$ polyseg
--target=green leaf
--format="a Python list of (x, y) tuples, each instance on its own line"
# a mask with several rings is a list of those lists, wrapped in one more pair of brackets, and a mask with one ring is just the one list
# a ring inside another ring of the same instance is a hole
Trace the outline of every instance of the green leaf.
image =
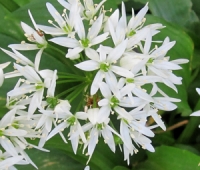
[(19, 0), (21, 1), (17, 0), (13, 0), (14, 2), (20, 6), (20, 7), (25, 5), (31, 2), (32, 1), (34, 0)]
[[(182, 58), (187, 59), (192, 62), (193, 46), (194, 46), (192, 41), (190, 37), (180, 28), (175, 25), (172, 24), (167, 22), (160, 18), (154, 16), (148, 15), (147, 14), (147, 19), (146, 24), (158, 23), (162, 23), (167, 28), (162, 29), (161, 32), (154, 37), (154, 40), (164, 40), (164, 38), (168, 36), (169, 37), (171, 41), (176, 41), (176, 43), (174, 47), (169, 51), (167, 55), (170, 56), (170, 60), (178, 59)], [(182, 113), (182, 116), (188, 116), (191, 112), (191, 110), (187, 100), (188, 98), (187, 93), (187, 89), (190, 83), (191, 77), (191, 68), (190, 63), (185, 64), (181, 65), (183, 69), (175, 72), (177, 76), (181, 76), (183, 78), (182, 83), (184, 84), (180, 85), (177, 85), (178, 93), (178, 94), (169, 88), (164, 85), (159, 86), (165, 89), (164, 90), (168, 95), (172, 97), (181, 99), (181, 102), (176, 103), (180, 112)]]
[(187, 0), (135, 0), (138, 2), (145, 3), (149, 2), (149, 8), (153, 15), (158, 16), (163, 18), (167, 21), (183, 26), (187, 25), (186, 24), (190, 19), (191, 15), (195, 15), (191, 9), (192, 5), (191, 1)]
[(113, 170), (131, 170), (126, 167), (122, 166), (121, 166), (117, 166), (112, 169)]
[[(104, 140), (99, 139), (99, 141), (91, 159), (89, 163), (89, 165), (91, 168), (91, 170), (104, 170), (111, 169), (118, 165), (126, 165), (121, 158), (121, 153), (118, 149), (115, 153), (112, 152), (108, 146), (107, 147), (103, 141)], [(49, 140), (45, 146), (49, 148), (59, 149), (62, 150), (69, 156), (82, 164), (86, 164), (87, 160), (88, 160), (88, 156), (85, 156), (82, 152), (82, 146), (79, 146), (79, 147), (76, 154), (75, 155), (72, 149), (71, 144), (70, 142), (66, 144), (62, 141), (60, 136), (56, 135), (50, 140)], [(64, 133), (67, 135), (66, 130)]]
[(172, 147), (166, 146), (160, 146), (162, 147), (157, 147), (155, 153), (152, 153), (148, 152), (148, 157), (147, 161), (140, 163), (138, 167), (137, 166), (137, 170), (199, 170), (199, 165), (198, 167), (199, 161), (199, 156), (196, 155), (188, 151)]
[(200, 155), (200, 152), (195, 148), (189, 145), (180, 144), (177, 144), (173, 146), (176, 147), (180, 149), (186, 150), (193, 153), (197, 155)]
[(163, 132), (165, 133), (156, 134), (154, 138), (152, 139), (153, 143), (153, 145), (162, 145), (160, 144), (167, 145), (171, 145), (175, 143), (175, 141), (171, 133), (172, 132)]
[(192, 0), (193, 5), (192, 8), (195, 12), (200, 19), (200, 1), (198, 0)]
[[(20, 26), (20, 22), (17, 20), (11, 18), (7, 19), (9, 18), (7, 17), (10, 13), (9, 11), (0, 4), (0, 33), (1, 33), (8, 36), (12, 36), (12, 38), (20, 40), (23, 36), (23, 32)], [(3, 44), (5, 40), (7, 43), (8, 42), (5, 38), (3, 42), (2, 40), (0, 43), (0, 47), (2, 42)], [(12, 42), (11, 40), (10, 42)], [(13, 42), (14, 44), (14, 41)]]
[(6, 0), (8, 1), (2, 0), (0, 0), (0, 4), (2, 4), (7, 10), (12, 12), (18, 9), (19, 8), (18, 4), (11, 0)]
[[(57, 149), (47, 148), (51, 150), (50, 152), (41, 152), (43, 151), (33, 149), (25, 151), (27, 152), (27, 153), (35, 164), (36, 164), (39, 170), (56, 170), (54, 169), (63, 170), (83, 170), (85, 166), (86, 165), (81, 164), (77, 161), (76, 161), (65, 154), (66, 153), (62, 151)], [(16, 166), (18, 170), (35, 170), (35, 168), (31, 165), (20, 165)]]

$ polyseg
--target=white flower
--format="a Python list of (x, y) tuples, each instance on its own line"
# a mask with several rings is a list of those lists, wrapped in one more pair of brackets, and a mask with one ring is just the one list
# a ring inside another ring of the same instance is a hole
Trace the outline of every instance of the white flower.
[[(75, 153), (76, 153), (80, 137), (83, 142), (86, 142), (86, 139), (82, 128), (80, 123), (79, 123), (78, 119), (85, 120), (87, 119), (87, 114), (84, 112), (77, 112), (77, 113), (73, 115), (69, 110), (71, 106), (69, 105), (68, 101), (64, 100), (66, 101), (61, 101), (56, 107), (54, 111), (55, 111), (55, 114), (59, 114), (58, 118), (62, 115), (61, 119), (57, 122), (63, 122), (58, 125), (54, 125), (56, 126), (50, 133), (47, 138), (47, 140), (48, 140), (54, 136), (55, 134), (59, 133), (66, 128), (70, 127), (70, 131), (69, 134), (72, 145), (74, 152)], [(66, 141), (64, 138), (62, 139), (65, 141)]]
[[(76, 20), (76, 18), (79, 13), (78, 2), (75, 0), (73, 4), (70, 4), (70, 8), (69, 9), (67, 8), (69, 11), (69, 17), (67, 14), (65, 10), (64, 11), (64, 12), (61, 17), (61, 15), (58, 12), (54, 7), (52, 4), (48, 3), (46, 5), (49, 12), (52, 16), (59, 26), (56, 25), (52, 22), (54, 21), (49, 20), (49, 23), (53, 25), (55, 27), (51, 27), (42, 25), (36, 25), (47, 34), (56, 35), (61, 35), (68, 34), (68, 36), (74, 36), (73, 30)], [(63, 2), (62, 0), (61, 2)]]
[(14, 52), (11, 52), (2, 48), (0, 49), (11, 57), (16, 60), (16, 63), (19, 63), (23, 65), (29, 65), (33, 67), (34, 67), (34, 63), (22, 54), (17, 51), (14, 49), (11, 50)]
[(47, 41), (45, 39), (44, 34), (40, 31), (35, 22), (29, 9), (28, 11), (29, 15), (36, 30), (36, 31), (32, 28), (23, 22), (21, 22), (21, 25), (25, 33), (25, 35), (30, 42), (34, 42), (36, 44), (21, 43), (23, 44), (13, 44), (9, 45), (9, 47), (17, 50), (29, 50), (42, 49), (42, 51), (45, 47), (46, 49), (47, 43)]
[(3, 170), (13, 170), (17, 169), (12, 165), (19, 164), (24, 165), (29, 163), (24, 160), (22, 159), (24, 159), (23, 156), (19, 155), (17, 156), (13, 156), (11, 155), (7, 152), (2, 153), (1, 149), (0, 152), (0, 169)]
[[(14, 64), (15, 68), (27, 79), (25, 80), (20, 80), (24, 83), (20, 86), (15, 88), (6, 94), (9, 96), (14, 97), (22, 96), (28, 93), (33, 93), (29, 96), (31, 99), (28, 110), (29, 116), (30, 118), (35, 111), (41, 104), (43, 96), (44, 90), (44, 88), (50, 88), (52, 83), (54, 84), (56, 83), (51, 80), (55, 81), (55, 78), (56, 74), (53, 74), (54, 72), (50, 70), (43, 70), (38, 73), (32, 67), (28, 66), (23, 67), (17, 64)], [(48, 92), (54, 94), (54, 88), (51, 88), (50, 92)], [(40, 75), (44, 80), (43, 82), (40, 77)], [(55, 87), (55, 85), (52, 86)]]
[(80, 16), (77, 16), (75, 27), (75, 29), (77, 33), (80, 40), (77, 40), (73, 38), (65, 37), (54, 38), (49, 41), (51, 41), (57, 44), (65, 47), (72, 48), (71, 50), (68, 50), (68, 52), (66, 55), (66, 57), (72, 59), (76, 59), (76, 56), (85, 49), (85, 50), (90, 49), (91, 46), (98, 44), (102, 42), (107, 39), (108, 33), (104, 33), (100, 35), (98, 35), (100, 31), (102, 25), (103, 19), (103, 15), (100, 15), (90, 28), (88, 33), (86, 37), (85, 30), (81, 17), (80, 19)]
[(106, 0), (102, 0), (99, 4), (95, 4), (94, 5), (93, 0), (87, 0), (83, 1), (84, 3), (84, 8), (82, 13), (82, 17), (89, 20), (94, 18), (94, 17), (103, 4)]
[[(90, 122), (86, 124), (83, 126), (84, 132), (90, 131), (89, 132), (89, 136), (87, 140), (87, 143), (84, 144), (84, 150), (87, 146), (88, 148), (88, 149), (89, 161), (93, 153), (97, 143), (98, 143), (98, 137), (102, 135), (104, 139), (104, 141), (110, 148), (114, 153), (115, 151), (115, 144), (114, 140), (113, 133), (119, 136), (119, 134), (108, 125), (110, 119), (105, 116), (104, 117), (105, 111), (104, 109), (94, 108), (92, 109), (88, 109), (87, 114)], [(106, 114), (107, 116), (107, 113)]]
[(99, 55), (95, 50), (91, 49), (86, 50), (86, 56), (92, 60), (88, 60), (75, 65), (77, 67), (82, 70), (88, 71), (99, 70), (96, 75), (92, 83), (91, 89), (90, 94), (91, 92), (91, 95), (95, 94), (99, 88), (99, 83), (103, 81), (101, 80), (105, 77), (107, 80), (107, 82), (111, 82), (115, 80), (116, 78), (113, 72), (117, 74), (118, 75), (126, 77), (133, 77), (133, 74), (129, 71), (116, 65), (117, 60), (122, 56), (126, 48), (127, 42), (128, 41), (124, 41), (121, 43), (116, 47), (107, 55), (102, 46), (100, 46), (99, 51)]
[[(104, 99), (100, 100), (98, 103), (99, 106), (103, 109), (105, 113), (104, 114), (105, 117), (109, 117), (109, 115), (112, 109), (122, 117), (127, 119), (131, 119), (131, 115), (128, 114), (125, 110), (125, 109), (120, 107), (121, 103), (122, 100), (124, 96), (119, 92), (121, 92), (118, 88), (118, 91), (115, 91), (115, 94), (113, 91), (114, 89), (109, 87), (106, 83), (102, 82), (101, 84), (100, 82), (100, 89), (102, 96), (103, 94)], [(114, 93), (113, 95), (112, 92)]]

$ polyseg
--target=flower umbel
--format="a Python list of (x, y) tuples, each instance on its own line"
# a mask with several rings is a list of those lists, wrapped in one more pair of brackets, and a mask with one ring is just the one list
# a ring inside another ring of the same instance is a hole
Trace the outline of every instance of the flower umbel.
[[(124, 154), (124, 159), (130, 164), (130, 155), (136, 154), (140, 148), (155, 152), (151, 139), (155, 136), (153, 129), (159, 127), (166, 131), (165, 125), (158, 111), (172, 111), (178, 107), (173, 103), (181, 101), (172, 97), (163, 90), (163, 85), (178, 93), (176, 86), (182, 84), (182, 77), (177, 76), (173, 71), (180, 70), (180, 65), (189, 62), (185, 59), (171, 60), (167, 53), (172, 49), (176, 42), (171, 40), (167, 37), (162, 41), (155, 41), (154, 37), (164, 26), (159, 23), (144, 26), (146, 20), (145, 16), (148, 10), (148, 3), (135, 15), (133, 8), (131, 18), (127, 21), (125, 5), (122, 1), (121, 12), (117, 9), (109, 17), (103, 5), (107, 0), (102, 1), (98, 4), (94, 4), (93, 0), (57, 0), (64, 8), (62, 13), (50, 3), (45, 4), (53, 20), (47, 20), (52, 26), (36, 24), (29, 9), (28, 12), (34, 28), (21, 21), (21, 25), (26, 37), (30, 43), (10, 44), (11, 51), (1, 48), (2, 51), (15, 60), (13, 64), (14, 70), (4, 74), (3, 69), (10, 65), (10, 61), (0, 65), (0, 87), (3, 83), (4, 78), (16, 81), (15, 86), (7, 92), (6, 106), (8, 110), (0, 120), (0, 169), (15, 169), (14, 164), (31, 164), (37, 168), (26, 153), (26, 149), (31, 147), (44, 151), (49, 151), (43, 148), (48, 140), (53, 140), (58, 133), (66, 145), (72, 145), (72, 149), (75, 154), (80, 150), (89, 157), (87, 163), (89, 163), (101, 138), (111, 151), (115, 153), (117, 145)], [(38, 50), (36, 54), (24, 52), (28, 50)], [(200, 116), (199, 110), (193, 114), (193, 116)], [(30, 143), (37, 138), (38, 145)], [(90, 166), (86, 166), (84, 170), (89, 170)], [(50, 56), (56, 57), (50, 61)], [(153, 125), (148, 123), (152, 119)]]

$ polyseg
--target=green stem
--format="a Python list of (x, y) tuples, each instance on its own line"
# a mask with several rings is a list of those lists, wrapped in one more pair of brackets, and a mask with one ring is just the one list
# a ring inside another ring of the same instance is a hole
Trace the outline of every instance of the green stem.
[(59, 98), (64, 95), (65, 95), (70, 92), (77, 88), (79, 85), (72, 87), (64, 91), (56, 96), (58, 98)]
[(68, 99), (70, 103), (71, 102), (82, 92), (83, 92), (83, 91), (85, 88), (87, 84), (88, 83), (83, 83), (79, 84), (77, 87), (76, 85), (76, 90), (75, 90), (66, 97), (67, 101)]
[(93, 97), (93, 108), (97, 108), (97, 100), (96, 102), (97, 98), (96, 93)]
[(86, 80), (86, 78), (84, 77), (78, 76), (76, 75), (70, 76), (58, 75), (59, 80), (60, 79), (64, 78), (71, 79), (77, 79)]
[(82, 82), (82, 80), (63, 80), (61, 81), (57, 81), (56, 84), (60, 84), (72, 82)]

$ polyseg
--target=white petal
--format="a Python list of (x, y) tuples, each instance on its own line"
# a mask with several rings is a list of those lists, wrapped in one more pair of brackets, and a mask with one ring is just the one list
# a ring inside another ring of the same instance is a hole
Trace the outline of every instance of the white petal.
[(154, 66), (159, 69), (164, 69), (169, 70), (167, 69), (173, 70), (177, 70), (182, 69), (180, 66), (171, 62), (162, 61), (156, 60), (153, 62), (153, 66)]
[(107, 121), (105, 120), (108, 120), (110, 113), (111, 110), (110, 107), (108, 107), (104, 106), (106, 107), (101, 107), (98, 114), (97, 121), (99, 123), (103, 123)]
[(97, 61), (98, 63), (99, 59), (99, 56), (97, 52), (95, 52), (97, 51), (91, 48), (86, 48), (85, 51), (86, 56), (92, 60)]
[(76, 20), (75, 29), (80, 39), (83, 40), (85, 39), (85, 29), (81, 18), (79, 14), (78, 14), (76, 19), (78, 20)]
[(21, 22), (21, 24), (22, 28), (27, 35), (31, 35), (36, 31), (28, 25), (23, 22)]
[(137, 96), (140, 98), (150, 102), (153, 102), (154, 101), (150, 95), (149, 95), (141, 89), (140, 89), (136, 87), (132, 89), (132, 92)]
[(82, 70), (87, 71), (93, 71), (99, 69), (99, 63), (95, 61), (91, 60), (87, 60), (89, 61), (85, 61), (75, 65), (76, 67)]
[(115, 145), (115, 144), (113, 136), (110, 130), (106, 127), (106, 129), (105, 127), (102, 131), (102, 136), (103, 136), (105, 141), (113, 152), (115, 152), (115, 148), (116, 150)]
[(123, 68), (118, 66), (110, 66), (110, 70), (111, 70), (115, 73), (121, 76), (125, 77), (130, 78), (134, 77), (134, 74), (126, 69)]
[(200, 95), (200, 88), (196, 88), (197, 93)]
[(100, 89), (102, 94), (105, 98), (109, 98), (112, 97), (111, 91), (109, 87), (106, 83), (103, 82), (99, 84)]
[(109, 106), (110, 102), (108, 99), (103, 99), (99, 101), (98, 104), (100, 106)]
[(197, 112), (193, 112), (190, 116), (200, 116), (200, 111), (195, 111)]
[(88, 154), (91, 156), (93, 153), (95, 148), (98, 141), (98, 131), (96, 129), (92, 129), (92, 131), (90, 133), (90, 138), (88, 146)]
[(58, 0), (59, 3), (64, 7), (69, 10), (70, 10), (71, 6), (69, 3), (64, 0)]
[(8, 136), (25, 136), (27, 133), (27, 131), (18, 129), (6, 129), (4, 132), (5, 135)]
[(109, 33), (105, 33), (103, 34), (102, 34), (98, 36), (91, 40), (90, 44), (93, 45), (99, 44), (100, 43), (104, 41), (108, 38)]
[(4, 81), (4, 74), (2, 69), (0, 67), (0, 87), (1, 87)]
[(19, 50), (34, 50), (39, 49), (37, 45), (35, 44), (30, 44), (27, 43), (23, 44), (11, 44), (7, 47), (14, 49)]
[(4, 137), (3, 140), (1, 137), (0, 141), (1, 145), (10, 155), (14, 156), (18, 156), (18, 154), (14, 146), (10, 140), (8, 138)]
[(98, 91), (99, 87), (99, 83), (101, 83), (104, 77), (104, 73), (103, 72), (99, 70), (96, 75), (92, 83), (90, 91), (90, 94), (93, 95)]
[(16, 169), (11, 169), (11, 165), (12, 166), (20, 162), (23, 158), (23, 156), (13, 156), (15, 157), (10, 157), (5, 159), (0, 162), (0, 167), (1, 169), (5, 169), (9, 168), (10, 170), (14, 170)]
[(127, 40), (124, 41), (114, 48), (112, 52), (111, 50), (111, 53), (108, 55), (107, 60), (108, 61), (109, 61), (113, 62), (118, 60), (123, 54), (124, 53), (127, 46)]
[(36, 71), (39, 71), (39, 66), (41, 57), (43, 50), (44, 49), (40, 49), (36, 55), (35, 60), (35, 67)]
[(87, 37), (89, 40), (90, 40), (97, 36), (100, 30), (102, 25), (103, 15), (102, 13), (97, 19), (92, 25), (92, 26), (89, 30)]
[(80, 52), (84, 50), (84, 48), (80, 47), (76, 47), (73, 49), (68, 49), (68, 53), (66, 54), (66, 58), (75, 59), (77, 58), (77, 54), (78, 56)]
[(56, 35), (62, 35), (66, 34), (62, 29), (48, 26), (41, 25), (37, 25), (39, 29), (43, 31), (47, 34)]
[(75, 39), (70, 38), (66, 37), (57, 37), (59, 38), (55, 38), (48, 40), (62, 46), (70, 48), (74, 48), (79, 46), (79, 42)]
[(33, 96), (30, 103), (28, 110), (28, 118), (32, 118), (31, 117), (36, 110), (41, 104), (42, 99), (44, 90), (43, 88), (42, 90), (36, 91)]
[(63, 27), (64, 23), (65, 23), (64, 20), (58, 12), (54, 7), (53, 5), (47, 2), (46, 5), (49, 12), (57, 23), (58, 23), (60, 27)]
[(64, 122), (60, 124), (54, 128), (48, 136), (47, 139), (48, 140), (64, 129), (68, 126), (67, 125), (66, 122)]

